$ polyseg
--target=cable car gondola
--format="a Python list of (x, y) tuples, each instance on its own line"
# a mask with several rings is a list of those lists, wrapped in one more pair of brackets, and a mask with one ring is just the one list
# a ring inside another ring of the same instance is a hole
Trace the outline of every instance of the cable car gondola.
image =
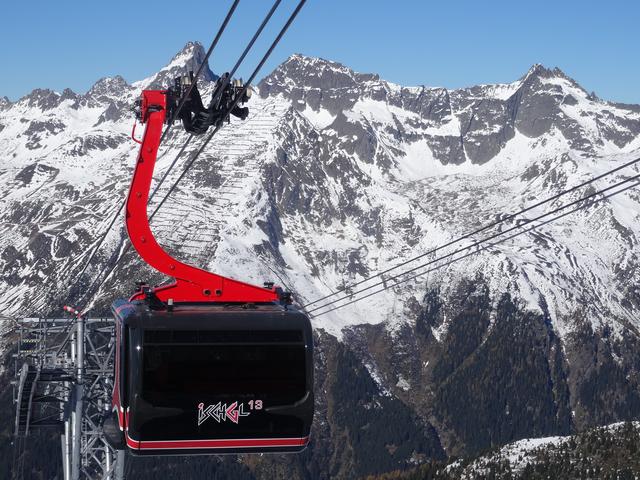
[(204, 107), (192, 76), (177, 78), (174, 86), (166, 90), (144, 90), (139, 104), (138, 119), (146, 126), (126, 205), (126, 226), (132, 245), (149, 265), (175, 279), (173, 283), (156, 287), (142, 284), (128, 301), (118, 299), (112, 306), (116, 324), (116, 354), (113, 399), (113, 417), (104, 424), (105, 435), (113, 445), (139, 455), (206, 454), (257, 452), (297, 452), (307, 447), (313, 415), (313, 349), (311, 325), (307, 316), (293, 307), (290, 294), (271, 284), (260, 287), (221, 276), (180, 262), (162, 249), (151, 232), (147, 210), (149, 191), (164, 122), (177, 116), (189, 133), (200, 134), (227, 120), (230, 114), (245, 119), (249, 110), (238, 105), (248, 100), (247, 87), (224, 76), (218, 80), (210, 107)]

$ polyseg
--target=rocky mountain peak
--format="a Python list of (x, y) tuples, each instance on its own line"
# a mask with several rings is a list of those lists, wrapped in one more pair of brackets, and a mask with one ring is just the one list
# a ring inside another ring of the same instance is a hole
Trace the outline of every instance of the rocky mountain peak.
[(69, 88), (65, 88), (62, 93), (60, 97), (61, 101), (69, 99), (74, 100), (79, 96), (74, 91)]
[[(134, 86), (145, 88), (163, 88), (169, 85), (176, 76), (191, 71), (196, 72), (204, 60), (206, 55), (203, 45), (199, 42), (188, 41), (185, 45), (171, 60), (168, 64), (164, 67), (155, 75), (140, 82), (136, 82)], [(217, 77), (207, 65), (200, 74), (199, 81), (214, 81)]]
[(542, 63), (537, 63), (532, 65), (527, 72), (521, 79), (525, 81), (530, 78), (537, 77), (549, 77), (553, 76), (553, 70), (546, 68)]
[(350, 108), (357, 99), (363, 95), (366, 88), (371, 82), (380, 82), (379, 76), (374, 74), (365, 74), (359, 73), (339, 63), (316, 57), (311, 57), (295, 53), (279, 66), (259, 83), (260, 95), (264, 98), (270, 95), (281, 94), (293, 101), (297, 109), (307, 105), (313, 110), (325, 109), (333, 115)]
[(541, 64), (537, 63), (532, 66), (528, 71), (520, 80), (523, 85), (529, 85), (537, 83), (560, 86), (564, 85), (569, 87), (573, 87), (581, 91), (584, 95), (584, 97), (588, 97), (589, 93), (571, 77), (567, 75), (564, 71), (557, 67), (550, 69)]
[(292, 55), (284, 62), (278, 68), (289, 72), (303, 69), (307, 70), (312, 69), (321, 71), (326, 70), (339, 71), (351, 75), (355, 74), (353, 70), (337, 62), (318, 57), (308, 56), (297, 53)]
[[(200, 42), (189, 41), (185, 45), (172, 59), (165, 68), (169, 68), (177, 66), (181, 66), (189, 70), (196, 71), (205, 58), (206, 54), (204, 47)], [(202, 72), (202, 78), (209, 80), (213, 80), (215, 76), (208, 66)]]
[(199, 41), (188, 41), (182, 49), (177, 53), (174, 56), (169, 63), (169, 65), (176, 64), (181, 64), (185, 65), (192, 61), (197, 62), (195, 68), (197, 68), (203, 60), (206, 54), (204, 47)]
[(119, 75), (112, 77), (103, 77), (95, 83), (87, 93), (87, 96), (95, 98), (102, 97), (110, 97), (110, 98), (122, 96), (131, 87), (124, 78)]
[(43, 110), (48, 110), (54, 108), (59, 105), (61, 95), (52, 90), (37, 88), (28, 94), (20, 98), (19, 102), (28, 104), (26, 106), (39, 108)]
[(9, 99), (8, 97), (4, 96), (2, 97), (0, 97), (0, 110), (3, 109), (8, 108), (12, 103)]
[(273, 72), (262, 81), (266, 83), (271, 83), (275, 80), (302, 85), (313, 88), (324, 88), (328, 89), (354, 87), (363, 82), (370, 80), (379, 80), (379, 76), (375, 74), (359, 73), (340, 63), (317, 57), (306, 56), (301, 54), (293, 54)]
[(550, 68), (545, 67), (543, 64), (537, 63), (532, 65), (527, 72), (521, 79), (525, 81), (530, 78), (560, 78), (567, 79), (573, 81), (565, 72), (558, 67)]

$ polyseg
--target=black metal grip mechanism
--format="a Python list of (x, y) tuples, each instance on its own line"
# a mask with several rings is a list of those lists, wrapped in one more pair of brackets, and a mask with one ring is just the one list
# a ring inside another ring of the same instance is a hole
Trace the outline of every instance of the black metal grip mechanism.
[[(213, 89), (211, 100), (208, 107), (204, 106), (201, 95), (196, 85), (192, 85), (194, 80), (192, 71), (187, 75), (181, 76), (176, 78), (173, 86), (167, 90), (167, 118), (171, 121), (178, 119), (182, 121), (183, 126), (187, 132), (197, 135), (203, 134), (212, 126), (216, 127), (225, 121), (229, 121), (229, 116), (232, 115), (243, 120), (247, 118), (249, 111), (247, 107), (240, 107), (239, 104), (247, 102), (251, 95), (250, 90), (244, 86), (241, 80), (230, 80), (228, 72), (218, 78)], [(189, 94), (184, 100), (182, 107), (178, 110), (182, 97)]]

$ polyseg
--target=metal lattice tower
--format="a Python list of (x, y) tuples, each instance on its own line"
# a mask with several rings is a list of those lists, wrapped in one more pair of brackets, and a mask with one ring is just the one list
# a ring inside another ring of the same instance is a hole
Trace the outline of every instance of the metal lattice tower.
[(122, 480), (124, 476), (124, 451), (116, 451), (105, 440), (102, 429), (102, 420), (110, 413), (113, 381), (115, 343), (114, 324), (112, 319), (99, 318), (86, 319), (80, 316), (76, 318), (26, 318), (18, 321), (19, 342), (15, 360), (14, 400), (16, 406), (15, 435), (27, 442), (31, 429), (50, 428), (60, 431), (63, 471), (65, 480), (96, 479)]

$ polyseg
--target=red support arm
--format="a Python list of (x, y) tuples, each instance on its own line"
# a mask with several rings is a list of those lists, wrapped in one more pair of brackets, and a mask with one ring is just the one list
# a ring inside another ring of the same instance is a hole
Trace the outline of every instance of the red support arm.
[[(147, 211), (148, 198), (155, 164), (163, 127), (167, 113), (167, 98), (166, 91), (156, 90), (143, 91), (141, 110), (142, 122), (147, 123), (136, 165), (126, 205), (126, 227), (132, 244), (144, 261), (160, 272), (175, 278), (175, 283), (154, 288), (153, 292), (159, 300), (166, 302), (171, 299), (174, 303), (187, 302), (231, 302), (252, 303), (275, 302), (280, 299), (275, 287), (268, 289), (227, 278), (183, 263), (173, 258), (158, 244), (151, 231)], [(140, 300), (145, 298), (144, 292), (135, 292), (131, 300)]]

